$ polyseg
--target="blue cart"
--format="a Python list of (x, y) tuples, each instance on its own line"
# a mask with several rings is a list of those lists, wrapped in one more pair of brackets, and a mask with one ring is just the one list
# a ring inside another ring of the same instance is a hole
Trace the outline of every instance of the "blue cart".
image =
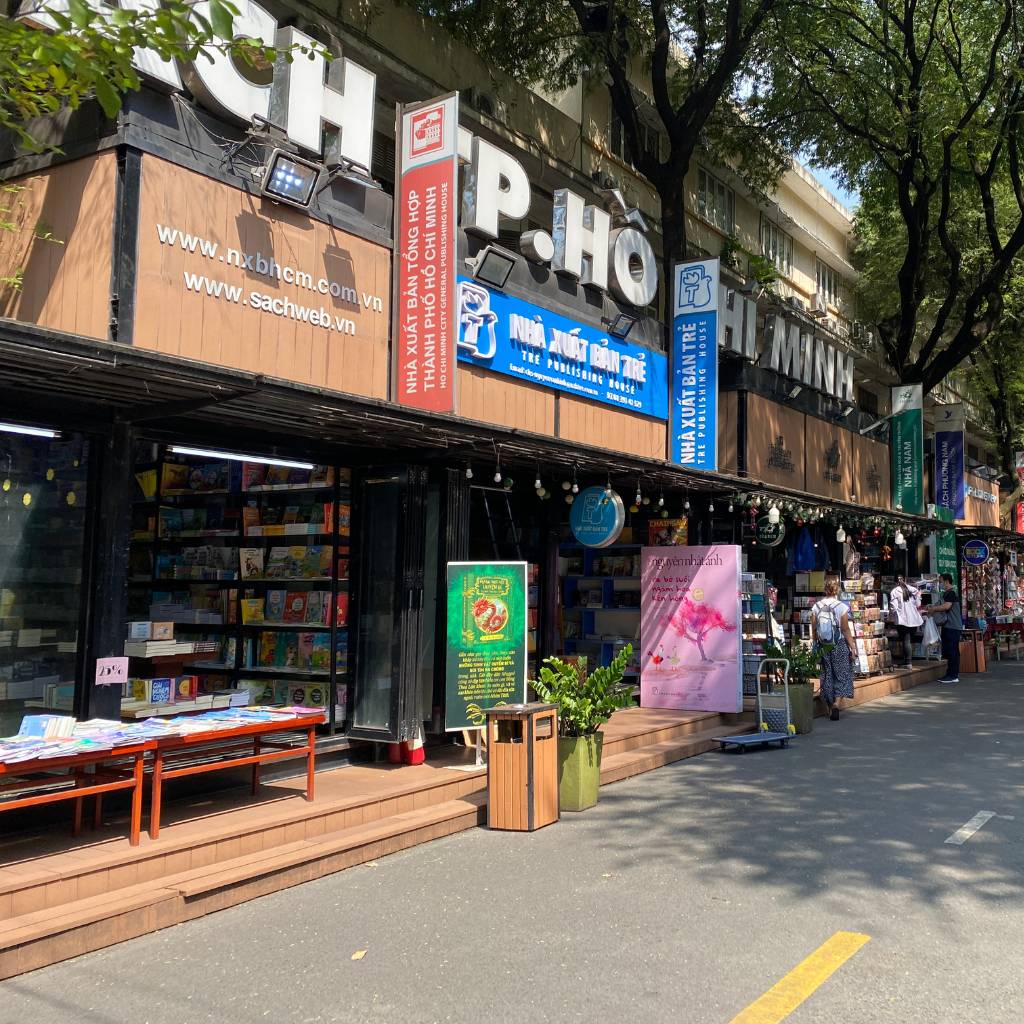
[(749, 748), (778, 743), (780, 747), (786, 748), (795, 731), (791, 716), (788, 688), (790, 664), (787, 658), (766, 658), (761, 660), (758, 667), (756, 700), (757, 704), (757, 732), (729, 736), (713, 737), (723, 750), (733, 746), (743, 753)]

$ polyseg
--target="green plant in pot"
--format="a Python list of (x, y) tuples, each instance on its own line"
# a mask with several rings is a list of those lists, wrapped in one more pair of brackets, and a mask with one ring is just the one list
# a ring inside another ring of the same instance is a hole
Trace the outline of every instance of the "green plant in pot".
[(579, 811), (595, 805), (598, 799), (601, 755), (604, 738), (599, 729), (615, 712), (632, 704), (632, 689), (621, 682), (632, 652), (632, 645), (626, 644), (614, 657), (609, 665), (597, 668), (588, 673), (555, 657), (546, 658), (533, 685), (540, 700), (557, 705), (558, 712), (559, 800), (561, 810)]
[(785, 658), (790, 662), (789, 685), (789, 693), (792, 720), (798, 734), (811, 733), (814, 714), (813, 701), (813, 679), (818, 676), (820, 669), (820, 654), (799, 641), (792, 641), (783, 646), (774, 644), (770, 656)]

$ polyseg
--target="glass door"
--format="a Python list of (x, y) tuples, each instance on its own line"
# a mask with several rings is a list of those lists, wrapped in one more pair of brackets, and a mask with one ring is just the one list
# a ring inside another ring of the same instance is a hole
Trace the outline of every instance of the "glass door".
[(358, 585), (354, 603), (354, 658), (348, 736), (393, 743), (413, 735), (421, 719), (417, 688), (424, 592), (424, 527), (427, 472), (423, 467), (367, 468), (358, 478), (354, 511), (355, 551), (359, 553)]

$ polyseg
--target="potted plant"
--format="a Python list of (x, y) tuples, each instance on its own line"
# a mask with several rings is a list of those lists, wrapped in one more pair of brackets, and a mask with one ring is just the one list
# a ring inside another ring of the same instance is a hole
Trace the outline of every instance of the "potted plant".
[(789, 680), (789, 693), (791, 715), (797, 734), (811, 733), (814, 714), (813, 697), (813, 679), (817, 677), (820, 670), (820, 655), (810, 647), (797, 640), (782, 646), (775, 644), (771, 655), (787, 659), (790, 665)]
[(599, 667), (588, 673), (555, 657), (546, 658), (533, 685), (540, 700), (557, 705), (558, 712), (559, 803), (562, 810), (580, 811), (597, 804), (600, 779), (600, 767), (603, 736), (598, 730), (616, 711), (632, 704), (632, 689), (621, 682), (632, 651), (632, 645), (626, 644), (614, 657), (609, 666)]

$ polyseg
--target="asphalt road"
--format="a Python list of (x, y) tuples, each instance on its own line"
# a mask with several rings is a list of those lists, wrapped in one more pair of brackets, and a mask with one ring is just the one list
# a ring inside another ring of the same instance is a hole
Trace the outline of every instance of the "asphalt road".
[[(0, 984), (2, 1024), (235, 1024), (319, 1022), (600, 1022), (726, 1024), (838, 931), (864, 933), (871, 939), (785, 1019), (793, 1024), (1019, 1022), (1024, 1016), (1024, 813), (1018, 797), (1024, 770), (1024, 665), (1005, 663), (978, 681), (966, 676), (959, 687), (928, 686), (853, 710), (837, 724), (821, 719), (787, 751), (705, 755), (603, 790), (599, 807), (529, 836), (475, 830)], [(944, 842), (981, 810), (997, 814), (960, 846)]]

